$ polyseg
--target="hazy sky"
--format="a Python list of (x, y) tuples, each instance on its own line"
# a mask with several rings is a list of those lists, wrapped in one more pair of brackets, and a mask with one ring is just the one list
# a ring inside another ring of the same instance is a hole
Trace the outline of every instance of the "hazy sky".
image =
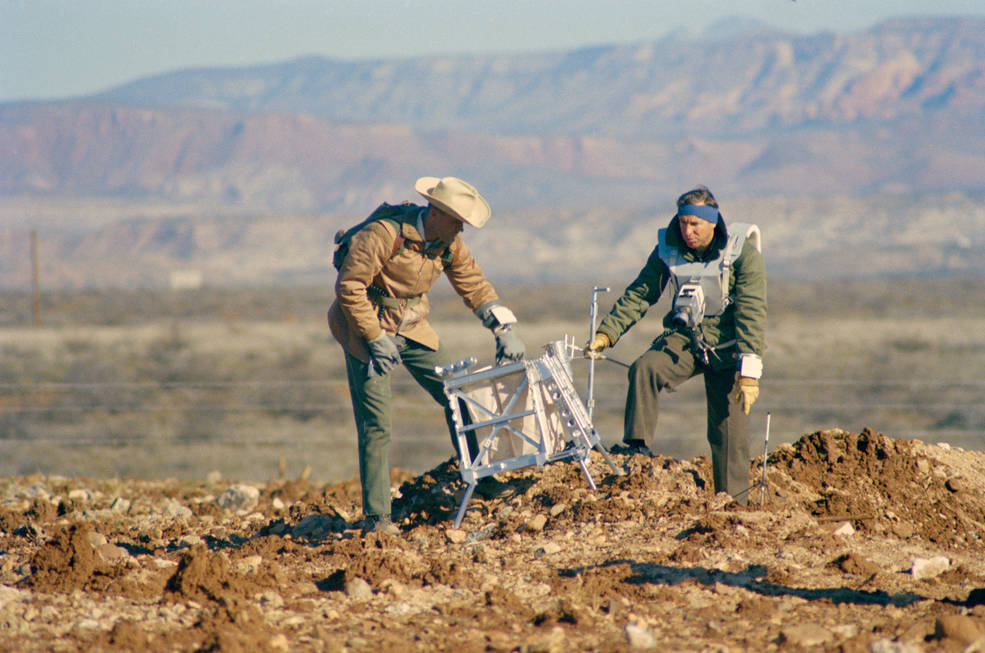
[(188, 67), (236, 65), (279, 61), (310, 54), (352, 59), (443, 53), (525, 51), (567, 49), (584, 45), (652, 40), (676, 29), (701, 28), (731, 16), (753, 17), (785, 30), (799, 32), (862, 30), (888, 17), (912, 15), (985, 15), (984, 0), (0, 0), (0, 101), (64, 97), (97, 91), (144, 76)]

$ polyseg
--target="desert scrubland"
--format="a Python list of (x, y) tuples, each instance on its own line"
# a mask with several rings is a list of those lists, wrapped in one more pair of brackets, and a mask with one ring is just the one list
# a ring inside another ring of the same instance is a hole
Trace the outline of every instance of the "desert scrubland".
[[(38, 473), (67, 475), (202, 478), (212, 470), (234, 479), (269, 479), (282, 464), (298, 473), (308, 466), (311, 478), (331, 482), (355, 477), (355, 438), (341, 351), (328, 332), (323, 316), (332, 296), (330, 287), (182, 291), (70, 291), (45, 295), (41, 328), (31, 327), (30, 296), (8, 293), (0, 339), (0, 448), (0, 475)], [(770, 441), (774, 446), (821, 428), (873, 429), (896, 436), (982, 449), (985, 430), (981, 372), (985, 367), (985, 287), (977, 279), (803, 283), (771, 282), (768, 347), (761, 399), (753, 408), (753, 452), (761, 455), (766, 413), (771, 415)], [(533, 355), (549, 342), (571, 334), (580, 346), (588, 336), (589, 286), (508, 286), (500, 291), (521, 318), (519, 331)], [(440, 412), (402, 369), (394, 376), (395, 406), (393, 464), (417, 473), (443, 459), (451, 450)], [(685, 458), (705, 453), (703, 386), (695, 379), (664, 399), (661, 425), (651, 444), (656, 453)], [(490, 360), (494, 341), (446, 287), (435, 293), (434, 321), (452, 355)], [(626, 381), (623, 367), (600, 361), (596, 368), (596, 425), (607, 445), (620, 441)], [(661, 303), (611, 351), (614, 358), (629, 363), (660, 332)], [(573, 361), (577, 388), (586, 390), (587, 361)], [(620, 288), (599, 297), (604, 312)]]

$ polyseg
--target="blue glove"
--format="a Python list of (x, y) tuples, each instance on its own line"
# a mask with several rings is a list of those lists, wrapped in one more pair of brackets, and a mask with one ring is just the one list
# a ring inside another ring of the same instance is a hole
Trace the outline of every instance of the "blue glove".
[(386, 375), (401, 362), (401, 357), (396, 343), (392, 337), (384, 331), (376, 338), (367, 342), (370, 358), (367, 374), (368, 378)]
[(499, 365), (510, 362), (516, 362), (522, 360), (525, 354), (525, 346), (521, 339), (512, 330), (509, 326), (503, 326), (493, 330), (496, 341), (496, 365)]

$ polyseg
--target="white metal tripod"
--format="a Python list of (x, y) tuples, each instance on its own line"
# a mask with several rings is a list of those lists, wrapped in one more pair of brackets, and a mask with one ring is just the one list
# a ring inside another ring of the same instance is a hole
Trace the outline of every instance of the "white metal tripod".
[[(455, 529), (461, 524), (468, 503), (480, 479), (499, 472), (571, 458), (577, 461), (590, 487), (596, 490), (596, 485), (587, 465), (591, 449), (598, 449), (615, 474), (622, 474), (601, 443), (590, 416), (574, 387), (569, 363), (576, 348), (571, 337), (565, 336), (564, 340), (552, 342), (545, 347), (545, 353), (536, 358), (470, 372), (476, 362), (474, 357), (434, 371), (444, 377), (444, 390), (448, 398), (455, 426), (459, 452), (461, 476), (467, 487), (454, 522)], [(469, 452), (467, 434), (473, 431), (479, 446), (474, 456)], [(463, 404), (469, 412), (469, 421), (462, 413)]]

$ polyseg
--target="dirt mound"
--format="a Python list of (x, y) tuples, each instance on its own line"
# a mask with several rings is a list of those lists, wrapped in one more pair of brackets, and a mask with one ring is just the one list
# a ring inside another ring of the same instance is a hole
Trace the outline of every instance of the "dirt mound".
[[(451, 523), (465, 491), (453, 459), (417, 476), (396, 470), (392, 477), (399, 536), (360, 533), (359, 483), (317, 484), (304, 478), (256, 484), (259, 504), (242, 510), (220, 506), (219, 497), (235, 483), (37, 478), (0, 478), (0, 651), (84, 650), (172, 651), (370, 651), (402, 649), (484, 651), (622, 650), (656, 648), (675, 650), (966, 650), (985, 627), (985, 453), (894, 439), (867, 429), (859, 434), (836, 430), (811, 433), (769, 455), (766, 488), (754, 487), (747, 507), (712, 491), (707, 456), (687, 461), (611, 449), (621, 474), (615, 474), (596, 451), (587, 466), (599, 489), (592, 491), (579, 465), (569, 461), (508, 472), (472, 498), (459, 531)], [(761, 461), (750, 461), (750, 481), (761, 479)]]
[(167, 583), (164, 596), (171, 601), (190, 600), (226, 603), (231, 597), (252, 598), (266, 590), (278, 587), (286, 579), (277, 563), (265, 562), (260, 559), (248, 561), (237, 570), (224, 551), (211, 551), (202, 543), (182, 554), (176, 571)]
[(860, 435), (839, 430), (822, 431), (804, 436), (793, 445), (782, 448), (771, 456), (769, 462), (774, 496), (781, 501), (795, 500), (812, 515), (824, 519), (849, 521), (858, 530), (873, 533), (892, 533), (904, 539), (914, 536), (945, 546), (985, 549), (985, 497), (981, 492), (983, 476), (973, 470), (970, 479), (966, 473), (952, 468), (946, 461), (947, 448), (927, 446), (920, 442), (894, 439), (865, 428)]
[(76, 524), (56, 532), (50, 541), (39, 548), (31, 560), (31, 574), (27, 579), (25, 584), (42, 591), (59, 592), (69, 592), (83, 587), (90, 583), (97, 572), (105, 572), (106, 568), (100, 561), (89, 539), (90, 529), (84, 524)]

